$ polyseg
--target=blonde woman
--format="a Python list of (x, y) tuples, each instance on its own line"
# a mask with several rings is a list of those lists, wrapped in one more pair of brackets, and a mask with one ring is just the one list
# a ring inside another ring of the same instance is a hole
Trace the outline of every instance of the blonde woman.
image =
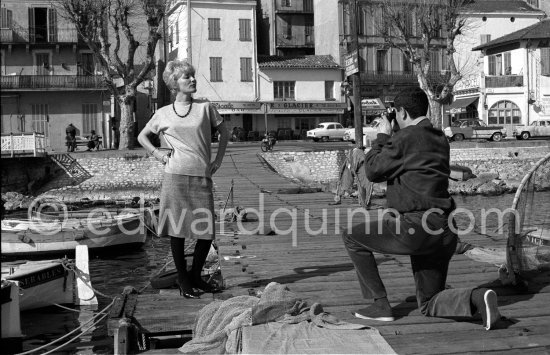
[[(186, 61), (175, 60), (168, 63), (163, 74), (164, 81), (175, 95), (175, 101), (171, 104), (160, 108), (153, 116), (138, 136), (139, 143), (164, 165), (164, 176), (161, 191), (158, 233), (160, 237), (167, 236), (171, 237), (171, 248), (178, 275), (177, 282), (181, 295), (187, 298), (199, 298), (194, 288), (209, 292), (216, 292), (220, 290), (203, 281), (200, 274), (215, 235), (214, 224), (214, 207), (211, 176), (220, 168), (225, 152), (229, 135), (225, 124), (214, 106), (207, 101), (193, 99), (192, 95), (196, 92), (195, 68)], [(197, 240), (191, 270), (188, 272), (184, 253), (185, 238)], [(148, 137), (152, 134), (162, 134), (167, 143), (172, 149), (171, 153), (166, 154), (155, 148)], [(212, 130), (217, 130), (221, 136), (215, 159), (211, 163), (211, 144)]]

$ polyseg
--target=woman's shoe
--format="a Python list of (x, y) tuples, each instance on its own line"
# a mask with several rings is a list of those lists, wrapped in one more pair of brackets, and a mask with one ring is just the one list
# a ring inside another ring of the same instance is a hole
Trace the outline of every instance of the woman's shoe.
[(192, 288), (183, 287), (179, 281), (178, 279), (176, 282), (176, 284), (180, 292), (180, 296), (183, 296), (184, 298), (191, 299), (198, 299), (201, 297), (200, 296), (196, 294)]

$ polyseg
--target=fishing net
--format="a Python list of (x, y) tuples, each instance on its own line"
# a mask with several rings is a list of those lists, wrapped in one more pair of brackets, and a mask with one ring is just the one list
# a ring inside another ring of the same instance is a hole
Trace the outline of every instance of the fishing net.
[(550, 270), (550, 153), (535, 164), (523, 178), (515, 195), (508, 221), (508, 235), (506, 251), (506, 272), (503, 280), (515, 284), (524, 280), (528, 280)]

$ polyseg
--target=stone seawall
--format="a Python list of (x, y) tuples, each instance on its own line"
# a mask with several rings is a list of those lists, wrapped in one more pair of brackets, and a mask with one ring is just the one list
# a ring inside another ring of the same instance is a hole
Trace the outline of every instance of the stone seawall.
[[(457, 182), (451, 181), (450, 186), (451, 193), (473, 194), (478, 193), (492, 194), (515, 190), (521, 179), (533, 164), (550, 152), (550, 144), (533, 147), (518, 147), (514, 146), (493, 148), (467, 148), (451, 149), (450, 156), (451, 164), (469, 167), (478, 178), (463, 182)], [(262, 153), (261, 157), (280, 174), (290, 179), (297, 180), (307, 184), (321, 184), (333, 188), (338, 178), (338, 170), (345, 159), (345, 154), (350, 150), (328, 150), (317, 152), (278, 152)]]
[(66, 202), (77, 202), (83, 199), (108, 201), (109, 200), (126, 200), (130, 198), (139, 196), (146, 200), (151, 200), (159, 197), (164, 166), (152, 157), (136, 154), (127, 154), (123, 156), (111, 157), (93, 157), (87, 156), (83, 157), (73, 156), (79, 164), (91, 177), (80, 181), (69, 176), (67, 174), (50, 182), (41, 189), (41, 196), (54, 196)]

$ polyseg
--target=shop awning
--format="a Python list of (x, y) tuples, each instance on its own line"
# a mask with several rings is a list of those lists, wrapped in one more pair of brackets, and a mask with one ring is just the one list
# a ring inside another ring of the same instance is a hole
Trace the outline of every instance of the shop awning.
[(463, 113), (467, 111), (466, 108), (470, 105), (477, 102), (479, 99), (479, 97), (469, 97), (467, 98), (459, 98), (454, 101), (451, 105), (446, 106), (444, 110), (446, 114), (452, 114)]

